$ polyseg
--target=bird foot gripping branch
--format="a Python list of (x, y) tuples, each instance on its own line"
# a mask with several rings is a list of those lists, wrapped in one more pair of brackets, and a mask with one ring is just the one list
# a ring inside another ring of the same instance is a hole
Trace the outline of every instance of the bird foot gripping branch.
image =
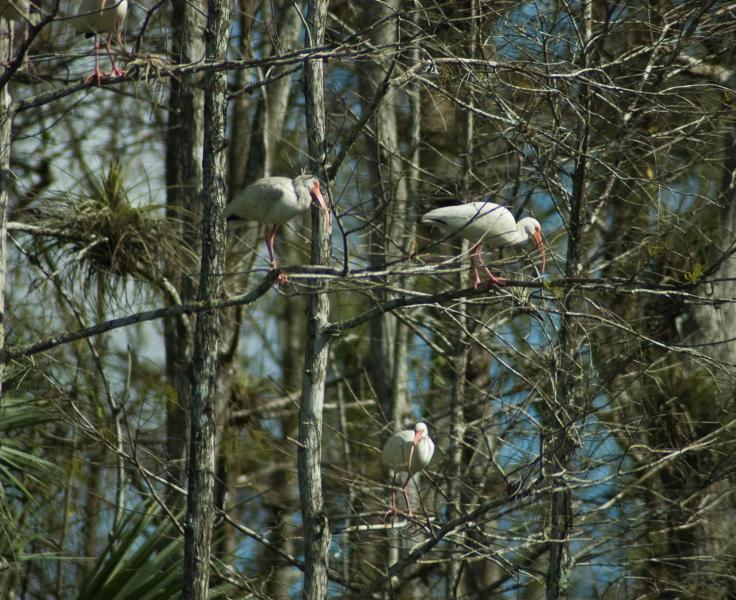
[[(303, 174), (293, 179), (277, 176), (260, 178), (243, 189), (225, 208), (224, 215), (231, 227), (236, 228), (250, 221), (255, 221), (269, 225), (265, 240), (269, 256), (271, 272), (279, 269), (275, 254), (275, 245), (278, 227), (308, 210), (313, 205), (322, 210), (329, 230), (330, 220), (330, 210), (321, 193), (319, 180), (311, 175)], [(288, 283), (288, 274), (280, 272), (277, 279), (281, 287)]]
[(451, 234), (470, 241), (473, 245), (472, 251), (475, 276), (475, 288), (481, 284), (478, 267), (482, 268), (493, 285), (505, 285), (506, 280), (493, 275), (482, 260), (482, 244), (500, 248), (508, 246), (522, 245), (530, 239), (534, 240), (541, 254), (541, 272), (544, 273), (546, 261), (545, 247), (543, 243), (541, 225), (537, 220), (529, 217), (522, 219), (517, 223), (510, 211), (503, 206), (490, 202), (473, 202), (465, 204), (438, 208), (424, 214), (421, 221), (426, 224), (436, 226)]
[[(94, 81), (99, 86), (107, 76), (117, 77), (124, 75), (125, 71), (117, 66), (112, 53), (111, 46), (113, 35), (122, 47), (122, 32), (128, 9), (128, 0), (116, 0), (105, 2), (101, 0), (83, 0), (74, 20), (76, 32), (85, 34), (86, 37), (94, 37), (95, 70), (83, 81), (88, 84)], [(99, 44), (98, 35), (107, 33), (106, 44), (106, 50), (111, 63), (111, 73), (104, 73), (99, 66)]]
[(414, 474), (426, 468), (430, 463), (434, 453), (435, 445), (429, 436), (427, 424), (420, 422), (415, 425), (414, 430), (403, 430), (392, 435), (387, 441), (383, 448), (380, 459), (382, 463), (391, 469), (394, 473), (389, 510), (384, 514), (384, 520), (390, 513), (392, 517), (392, 525), (398, 511), (396, 506), (395, 489), (394, 485), (397, 473), (406, 472), (407, 476), (402, 487), (402, 492), (407, 508), (409, 516), (413, 516), (408, 494), (408, 486), (411, 479)]

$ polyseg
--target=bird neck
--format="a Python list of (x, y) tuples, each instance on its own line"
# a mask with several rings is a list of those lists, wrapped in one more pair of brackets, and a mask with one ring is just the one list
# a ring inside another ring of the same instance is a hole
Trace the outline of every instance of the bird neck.
[(305, 185), (300, 182), (294, 180), (292, 184), (300, 208), (304, 210), (308, 209), (311, 203), (311, 194), (309, 188)]
[(521, 245), (525, 243), (529, 240), (530, 236), (526, 228), (528, 218), (525, 218), (516, 223), (516, 231), (514, 237), (508, 245)]
[(520, 245), (525, 243), (528, 239), (528, 235), (523, 227), (519, 224), (517, 224), (517, 228), (513, 238), (509, 243), (509, 245)]

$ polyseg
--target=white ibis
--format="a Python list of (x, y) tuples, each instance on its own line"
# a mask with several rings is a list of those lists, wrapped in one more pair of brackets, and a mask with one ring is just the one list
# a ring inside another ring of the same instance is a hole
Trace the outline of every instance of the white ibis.
[(80, 8), (75, 19), (75, 28), (77, 33), (84, 33), (86, 37), (94, 37), (95, 71), (85, 81), (95, 80), (98, 86), (105, 75), (99, 68), (99, 47), (98, 34), (107, 33), (106, 44), (107, 52), (111, 62), (112, 70), (110, 74), (114, 76), (119, 76), (124, 74), (123, 70), (117, 67), (111, 49), (111, 44), (113, 33), (116, 37), (119, 45), (122, 45), (121, 40), (122, 26), (127, 15), (128, 5), (128, 0), (82, 0)]
[(434, 452), (435, 446), (429, 435), (427, 424), (420, 422), (415, 425), (413, 430), (403, 430), (392, 435), (384, 445), (380, 458), (381, 462), (394, 472), (391, 495), (391, 504), (388, 513), (395, 515), (397, 511), (394, 487), (397, 473), (404, 472), (408, 474), (402, 488), (404, 499), (410, 516), (413, 516), (407, 491), (408, 484), (414, 474), (426, 468), (430, 463)]
[[(484, 242), (493, 247), (500, 247), (520, 245), (531, 239), (535, 241), (540, 251), (542, 261), (541, 272), (544, 273), (546, 258), (540, 223), (535, 219), (527, 217), (522, 219), (517, 223), (508, 209), (492, 202), (474, 202), (455, 206), (442, 207), (428, 212), (420, 219), (423, 223), (437, 226), (452, 234), (468, 240), (473, 244), (472, 251), (477, 262), (483, 269), (493, 284), (504, 285), (506, 280), (493, 275), (484, 263), (481, 254), (481, 246)], [(477, 267), (474, 263), (475, 281), (475, 288), (481, 283)]]
[[(253, 182), (240, 192), (225, 208), (224, 214), (230, 225), (236, 227), (247, 221), (256, 221), (270, 225), (266, 235), (266, 243), (269, 255), (271, 270), (278, 270), (278, 265), (275, 257), (274, 246), (278, 227), (309, 209), (311, 204), (318, 206), (324, 213), (327, 224), (330, 218), (329, 209), (321, 193), (319, 180), (311, 175), (303, 174), (293, 179), (279, 176), (264, 177)], [(286, 274), (280, 273), (278, 282), (283, 286), (288, 280)]]

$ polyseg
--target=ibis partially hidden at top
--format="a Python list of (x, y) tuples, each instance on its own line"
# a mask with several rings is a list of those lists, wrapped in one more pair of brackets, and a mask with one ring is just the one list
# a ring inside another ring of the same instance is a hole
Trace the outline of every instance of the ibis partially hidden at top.
[(123, 25), (128, 9), (128, 0), (82, 0), (81, 4), (74, 21), (76, 32), (85, 34), (85, 37), (94, 37), (95, 71), (85, 81), (95, 81), (99, 85), (102, 79), (106, 74), (99, 69), (99, 47), (98, 34), (107, 33), (106, 44), (107, 52), (111, 62), (112, 70), (110, 75), (115, 76), (123, 75), (124, 71), (117, 66), (111, 51), (111, 40), (115, 34), (118, 44), (122, 46), (122, 37)]
[(388, 439), (383, 448), (380, 459), (382, 463), (394, 472), (391, 494), (391, 502), (388, 514), (395, 516), (397, 511), (394, 485), (397, 473), (406, 472), (407, 476), (402, 487), (403, 496), (410, 516), (413, 516), (409, 500), (407, 489), (409, 482), (414, 474), (426, 468), (430, 463), (434, 453), (435, 445), (429, 436), (427, 424), (420, 422), (415, 425), (414, 429), (405, 430), (395, 433)]
[[(321, 193), (319, 180), (311, 175), (305, 174), (292, 179), (278, 176), (265, 177), (257, 180), (244, 189), (226, 206), (224, 214), (230, 226), (237, 226), (248, 221), (255, 221), (271, 225), (266, 234), (266, 243), (270, 260), (270, 266), (273, 271), (278, 269), (274, 248), (278, 227), (309, 209), (313, 203), (323, 211), (327, 224), (330, 218), (329, 209)], [(288, 281), (286, 273), (279, 273), (279, 282), (282, 286)]]
[[(527, 217), (522, 219), (517, 223), (509, 210), (503, 206), (490, 202), (473, 202), (465, 204), (440, 208), (427, 212), (421, 219), (422, 223), (437, 226), (449, 233), (469, 241), (473, 246), (471, 250), (475, 259), (493, 284), (502, 285), (506, 283), (505, 279), (494, 276), (483, 262), (481, 246), (485, 243), (492, 247), (501, 247), (522, 245), (530, 239), (534, 240), (541, 254), (541, 272), (544, 273), (546, 258), (540, 223), (535, 219)], [(475, 288), (481, 283), (477, 267), (474, 262)]]

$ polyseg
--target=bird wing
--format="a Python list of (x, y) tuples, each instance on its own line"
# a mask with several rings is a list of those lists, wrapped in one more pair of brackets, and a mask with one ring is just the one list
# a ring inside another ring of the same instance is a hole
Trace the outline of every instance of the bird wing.
[(380, 460), (384, 465), (397, 472), (408, 471), (408, 464), (409, 450), (411, 447), (414, 436), (414, 432), (410, 430), (405, 430), (392, 435), (387, 441), (382, 450)]
[(421, 440), (417, 447), (417, 452), (419, 460), (419, 467), (423, 469), (431, 464), (435, 449), (435, 445), (431, 439), (428, 437), (425, 439)]
[(292, 180), (286, 177), (265, 177), (254, 182), (241, 191), (226, 207), (224, 213), (225, 217), (231, 220), (249, 221), (257, 221), (277, 225), (286, 222), (301, 212), (296, 205), (284, 200), (295, 195)]
[(80, 7), (77, 13), (79, 16), (74, 19), (75, 29), (77, 33), (97, 33), (114, 32), (120, 20), (126, 16), (128, 7), (128, 0), (82, 0)]
[(422, 218), (422, 222), (438, 226), (460, 237), (476, 243), (482, 240), (492, 245), (505, 245), (510, 238), (516, 234), (516, 222), (509, 210), (503, 206), (490, 202), (473, 202), (456, 206), (441, 207), (428, 212)]

